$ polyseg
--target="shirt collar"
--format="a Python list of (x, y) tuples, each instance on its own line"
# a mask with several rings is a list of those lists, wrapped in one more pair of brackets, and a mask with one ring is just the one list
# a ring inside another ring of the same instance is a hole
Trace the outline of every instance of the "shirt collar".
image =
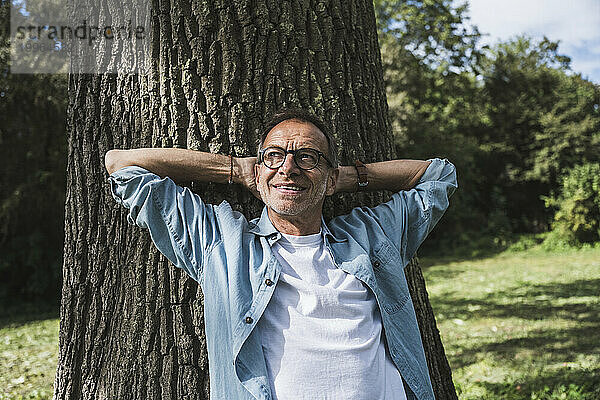
[(343, 238), (339, 238), (334, 235), (333, 234), (329, 229), (323, 217), (323, 215), (321, 219), (322, 221), (322, 226), (321, 228), (324, 235), (324, 237), (328, 237), (334, 241), (337, 242), (344, 242), (348, 240), (349, 239)]
[[(267, 207), (265, 206), (259, 219), (257, 220), (253, 220), (250, 225), (249, 231), (257, 235), (267, 237), (271, 244), (281, 238), (281, 235), (273, 225), (268, 215)], [(340, 242), (347, 241), (347, 239), (342, 239), (335, 236), (329, 229), (322, 215), (321, 217), (321, 229), (324, 236), (329, 238), (336, 242)]]
[(258, 220), (254, 219), (251, 223), (249, 231), (260, 236), (272, 236), (278, 233), (277, 229), (273, 225), (268, 216), (267, 206), (264, 206), (262, 213)]

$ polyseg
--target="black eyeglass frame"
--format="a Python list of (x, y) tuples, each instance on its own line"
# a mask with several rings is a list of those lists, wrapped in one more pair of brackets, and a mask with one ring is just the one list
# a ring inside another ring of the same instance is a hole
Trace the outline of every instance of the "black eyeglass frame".
[[(306, 171), (311, 170), (315, 168), (319, 165), (321, 157), (325, 159), (332, 168), (333, 166), (332, 162), (321, 151), (311, 148), (302, 148), (294, 150), (286, 150), (278, 146), (270, 146), (260, 150), (259, 153), (259, 158), (258, 162), (264, 164), (267, 168), (275, 170), (279, 168), (283, 165), (288, 154), (292, 154), (295, 165), (300, 169)], [(318, 156), (317, 161), (313, 167), (309, 168), (304, 168), (299, 165), (296, 159), (296, 154), (304, 150), (308, 150), (316, 152)], [(267, 165), (264, 161), (264, 153), (270, 149), (276, 149), (281, 150), (284, 154), (281, 164), (276, 167), (271, 167)]]

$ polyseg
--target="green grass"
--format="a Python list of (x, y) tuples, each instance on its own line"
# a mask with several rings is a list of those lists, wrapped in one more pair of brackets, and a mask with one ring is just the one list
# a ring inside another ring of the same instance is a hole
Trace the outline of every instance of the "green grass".
[[(534, 246), (517, 246), (498, 254), (463, 258), (421, 258), (431, 300), (447, 353), (460, 399), (537, 400), (600, 400), (600, 248), (595, 248), (547, 253)], [(17, 304), (0, 306), (0, 400), (51, 400), (58, 348), (58, 322), (56, 306), (23, 305)]]
[(58, 306), (50, 304), (34, 304), (28, 303), (20, 304), (13, 301), (9, 303), (5, 302), (0, 306), (0, 400), (44, 400), (52, 398), (52, 391), (58, 353)]
[(481, 259), (447, 259), (422, 258), (421, 262), (427, 282), (428, 290), (451, 367), (460, 399), (583, 399), (600, 400), (600, 248), (547, 253), (535, 248), (523, 251), (508, 251)]

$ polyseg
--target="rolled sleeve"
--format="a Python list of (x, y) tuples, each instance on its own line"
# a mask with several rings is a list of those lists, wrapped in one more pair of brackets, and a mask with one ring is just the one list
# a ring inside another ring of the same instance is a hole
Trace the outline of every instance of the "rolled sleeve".
[(188, 189), (177, 185), (168, 177), (163, 178), (143, 168), (135, 166), (128, 166), (112, 173), (109, 178), (111, 192), (114, 199), (128, 210), (127, 222), (149, 230), (152, 241), (161, 253), (167, 257), (176, 267), (184, 269), (195, 281), (200, 281), (203, 269), (203, 257), (205, 250), (218, 240), (218, 229), (214, 221), (214, 212), (211, 205), (205, 205), (201, 198)]
[(398, 192), (393, 195), (391, 200), (374, 208), (373, 211), (387, 236), (399, 249), (405, 266), (410, 260), (418, 248), (439, 221), (449, 205), (449, 199), (458, 187), (455, 166), (446, 159), (430, 159), (431, 163), (416, 185), (411, 190)]

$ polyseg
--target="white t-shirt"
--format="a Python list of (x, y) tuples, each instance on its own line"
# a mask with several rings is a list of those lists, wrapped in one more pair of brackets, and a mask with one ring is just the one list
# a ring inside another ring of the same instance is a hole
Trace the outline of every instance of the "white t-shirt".
[(390, 358), (384, 343), (380, 313), (374, 296), (363, 283), (335, 266), (324, 243), (323, 237), (321, 233), (305, 236), (285, 235), (273, 245), (273, 250), (282, 267), (280, 277), (272, 297), (257, 326), (261, 337), (273, 398), (278, 400), (299, 399), (382, 400), (405, 400), (406, 396), (400, 374)]

